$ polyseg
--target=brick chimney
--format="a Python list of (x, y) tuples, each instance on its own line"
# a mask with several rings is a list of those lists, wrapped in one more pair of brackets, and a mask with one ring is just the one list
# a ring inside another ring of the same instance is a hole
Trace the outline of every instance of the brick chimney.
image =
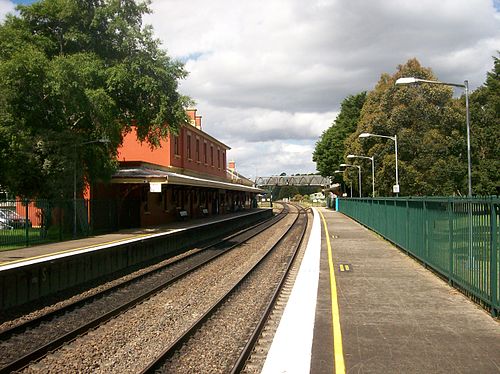
[(189, 124), (196, 127), (196, 115), (197, 109), (187, 109), (186, 112), (187, 115), (189, 120)]
[(202, 116), (195, 116), (195, 127), (199, 129), (200, 130), (201, 130), (202, 124)]

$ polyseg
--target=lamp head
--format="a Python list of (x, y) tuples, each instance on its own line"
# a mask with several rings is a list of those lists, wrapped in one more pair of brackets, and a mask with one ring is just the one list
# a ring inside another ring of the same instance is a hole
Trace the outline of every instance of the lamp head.
[(367, 133), (362, 133), (357, 137), (362, 138), (366, 138), (371, 136), (373, 134)]
[(343, 163), (344, 164), (340, 164), (340, 167), (346, 167), (351, 165), (347, 164)]
[(417, 79), (413, 77), (404, 77), (397, 79), (395, 83), (397, 85), (403, 85), (417, 83)]
[(345, 157), (348, 159), (356, 158), (358, 156), (351, 154), (350, 154)]

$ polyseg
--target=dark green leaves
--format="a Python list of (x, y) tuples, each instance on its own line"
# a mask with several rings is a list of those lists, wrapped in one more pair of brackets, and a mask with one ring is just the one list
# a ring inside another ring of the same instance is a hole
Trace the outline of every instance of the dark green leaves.
[[(149, 11), (147, 2), (138, 2), (131, 0), (42, 0), (31, 5), (19, 7), (21, 16), (8, 18), (0, 28), (0, 130), (1, 138), (0, 185), (15, 194), (32, 197), (70, 196), (75, 161), (80, 172), (78, 176), (79, 184), (109, 177), (115, 162), (117, 146), (121, 143), (122, 135), (132, 124), (137, 125), (139, 138), (155, 146), (172, 131), (176, 132), (185, 119), (185, 109), (190, 100), (178, 93), (178, 81), (186, 76), (183, 65), (176, 61), (172, 61), (152, 35), (152, 29), (142, 26), (142, 16)], [(75, 145), (103, 138), (111, 139), (108, 145), (93, 143), (74, 152)], [(21, 165), (23, 172), (22, 182), (19, 177)]]

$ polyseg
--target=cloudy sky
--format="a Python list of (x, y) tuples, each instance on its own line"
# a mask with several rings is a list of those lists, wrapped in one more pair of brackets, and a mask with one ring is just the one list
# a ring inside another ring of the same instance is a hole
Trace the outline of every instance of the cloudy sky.
[[(227, 158), (235, 160), (238, 171), (251, 178), (267, 175), (316, 172), (312, 154), (315, 143), (323, 131), (330, 126), (338, 112), (341, 101), (348, 95), (372, 89), (382, 73), (393, 73), (398, 65), (415, 56), (425, 66), (432, 68), (441, 81), (460, 82), (468, 78), (472, 89), (482, 84), (493, 65), (492, 57), (500, 50), (500, 0), (263, 0), (241, 1), (217, 0), (152, 0), (152, 14), (146, 17), (146, 23), (152, 24), (157, 35), (170, 55), (185, 62), (189, 77), (181, 83), (180, 90), (195, 100), (199, 115), (203, 115), (203, 129), (232, 147)], [(0, 0), (0, 19), (18, 3), (29, 3), (31, 0)]]

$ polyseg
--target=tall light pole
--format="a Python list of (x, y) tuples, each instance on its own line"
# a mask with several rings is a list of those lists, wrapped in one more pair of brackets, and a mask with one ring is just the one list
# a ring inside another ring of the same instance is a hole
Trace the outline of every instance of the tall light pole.
[[(350, 196), (352, 199), (352, 180), (350, 180)], [(334, 173), (344, 173), (344, 171), (340, 170), (335, 170)]]
[(466, 122), (467, 144), (468, 175), (468, 197), (472, 197), (471, 170), (471, 153), (470, 130), (470, 122), (469, 105), (468, 90), (469, 92), (468, 84), (468, 80), (465, 80), (463, 84), (445, 82), (429, 80), (422, 79), (411, 77), (404, 77), (396, 80), (395, 85), (423, 84), (429, 84), (451, 86), (456, 87), (463, 88), (465, 92), (466, 110)]
[(361, 184), (361, 166), (357, 165), (349, 164), (342, 163), (344, 164), (340, 164), (340, 167), (354, 167), (358, 168), (358, 175), (359, 179), (358, 183), (359, 189), (359, 195), (360, 199), (362, 197)]
[(374, 159), (373, 155), (372, 157), (357, 155), (349, 154), (351, 155), (347, 155), (347, 159), (359, 158), (372, 160), (371, 161), (372, 167), (372, 197), (375, 197), (375, 183), (374, 164)]
[(104, 137), (103, 138), (91, 141), (89, 141), (77, 144), (74, 145), (74, 162), (73, 185), (73, 238), (76, 238), (77, 230), (77, 147), (89, 144), (96, 143), (109, 143), (110, 141), (108, 138)]
[(397, 139), (397, 135), (391, 136), (380, 135), (376, 134), (366, 133), (360, 133), (359, 138), (377, 137), (390, 139), (394, 141), (395, 145), (395, 183), (396, 183), (393, 187), (393, 191), (397, 197), (400, 191), (400, 190), (398, 174), (398, 152)]

